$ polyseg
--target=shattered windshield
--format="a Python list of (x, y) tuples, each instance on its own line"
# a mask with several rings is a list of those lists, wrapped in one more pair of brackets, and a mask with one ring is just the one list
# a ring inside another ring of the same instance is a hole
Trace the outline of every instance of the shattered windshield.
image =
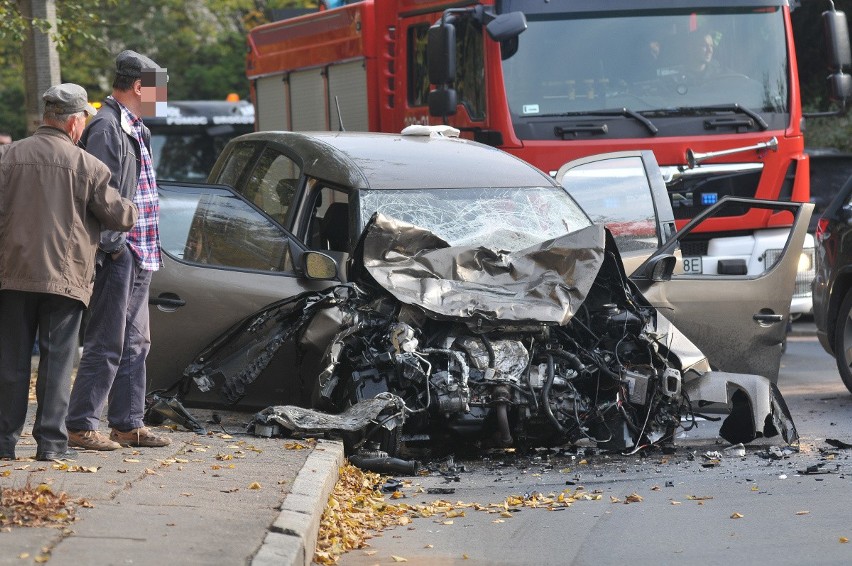
[[(788, 109), (788, 59), (786, 49), (784, 16), (780, 8), (763, 6), (758, 8), (651, 11), (544, 15), (527, 13), (528, 29), (519, 36), (518, 51), (503, 62), (505, 87), (512, 116), (519, 136), (524, 137), (526, 123), (544, 117), (587, 115), (608, 109), (626, 109), (620, 119), (627, 122), (648, 118), (656, 127), (662, 118), (689, 114), (693, 108), (736, 104), (759, 113), (786, 113)], [(611, 136), (621, 135), (610, 126), (605, 133)]]
[(376, 211), (393, 218), (428, 229), (454, 246), (483, 245), (502, 250), (516, 251), (591, 225), (586, 215), (570, 197), (557, 187), (538, 187), (534, 188), (483, 188), (412, 190), (361, 190), (360, 210), (362, 222), (366, 223)]

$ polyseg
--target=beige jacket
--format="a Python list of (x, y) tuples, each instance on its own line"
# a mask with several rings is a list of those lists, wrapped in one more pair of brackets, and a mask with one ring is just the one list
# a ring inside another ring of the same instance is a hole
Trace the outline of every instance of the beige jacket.
[(128, 231), (136, 222), (138, 213), (135, 205), (109, 186), (110, 172), (104, 164), (75, 145), (65, 132), (49, 126), (42, 126), (31, 136), (0, 148), (0, 289), (57, 294), (78, 300), (87, 305), (92, 292), (95, 267), (95, 256), (101, 228)]

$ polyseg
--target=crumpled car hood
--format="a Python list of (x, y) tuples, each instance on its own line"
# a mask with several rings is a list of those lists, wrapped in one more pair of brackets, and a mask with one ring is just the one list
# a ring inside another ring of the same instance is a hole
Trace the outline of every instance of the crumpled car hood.
[(603, 226), (596, 225), (514, 252), (507, 252), (482, 246), (454, 247), (429, 231), (377, 213), (367, 228), (363, 244), (363, 265), (375, 282), (404, 304), (419, 306), (436, 317), (446, 319), (468, 319), (482, 318), (492, 321), (509, 321), (566, 324), (585, 299), (604, 261), (605, 235)]

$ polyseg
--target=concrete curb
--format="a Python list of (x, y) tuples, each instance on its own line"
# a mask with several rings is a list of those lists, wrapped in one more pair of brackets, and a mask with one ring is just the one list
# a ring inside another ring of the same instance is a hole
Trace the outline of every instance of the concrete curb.
[(320, 440), (293, 482), (292, 488), (280, 506), (281, 512), (271, 527), (263, 543), (251, 562), (251, 566), (310, 565), (313, 557), (322, 513), (339, 475), (339, 468), (344, 464), (344, 450), (341, 442)]

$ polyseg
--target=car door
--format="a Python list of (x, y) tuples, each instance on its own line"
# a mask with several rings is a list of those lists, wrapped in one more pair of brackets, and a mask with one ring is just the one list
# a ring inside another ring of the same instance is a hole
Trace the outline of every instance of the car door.
[(680, 255), (680, 243), (710, 217), (724, 216), (724, 208), (742, 206), (742, 202), (758, 203), (753, 200), (731, 200), (726, 204), (719, 203), (674, 236), (674, 218), (662, 174), (652, 152), (647, 150), (599, 154), (567, 163), (558, 170), (556, 179), (579, 203), (594, 222), (603, 223), (613, 232), (627, 272), (649, 300), (703, 351), (714, 367), (733, 372), (753, 373), (776, 379), (778, 372), (798, 261), (804, 237), (799, 242), (800, 215), (810, 216), (810, 209), (794, 203), (764, 209), (765, 214), (796, 213), (796, 230), (792, 231), (783, 256), (758, 276), (683, 275), (680, 261), (671, 281), (655, 282), (640, 272), (665, 254)]
[(636, 150), (599, 154), (578, 159), (564, 164), (557, 172), (555, 178), (584, 210), (593, 222), (605, 225), (615, 237), (627, 274), (631, 273), (675, 233), (674, 216), (660, 168), (652, 151), (648, 150)]
[[(153, 275), (150, 289), (151, 351), (147, 359), (148, 391), (168, 389), (182, 377), (184, 370), (208, 344), (236, 323), (270, 303), (310, 290), (321, 290), (336, 282), (309, 280), (301, 277), (294, 265), (294, 252), (303, 249), (288, 232), (229, 187), (223, 186), (161, 183), (160, 188), (160, 231), (163, 267)], [(261, 408), (274, 404), (298, 402), (298, 381), (290, 370), (294, 351), (291, 345), (285, 345), (240, 401), (240, 406)], [(200, 393), (193, 384), (184, 399), (193, 404), (220, 404), (222, 399), (215, 393)]]
[[(640, 267), (631, 276), (646, 298), (705, 354), (713, 367), (724, 371), (757, 374), (776, 382), (799, 259), (814, 205), (810, 203), (796, 203), (725, 197), (682, 228)], [(675, 251), (683, 240), (710, 218), (741, 214), (744, 208), (755, 208), (767, 215), (774, 215), (774, 225), (782, 226), (787, 222), (792, 223), (782, 254), (759, 275), (675, 274), (668, 280), (655, 280), (651, 273), (660, 260)]]

